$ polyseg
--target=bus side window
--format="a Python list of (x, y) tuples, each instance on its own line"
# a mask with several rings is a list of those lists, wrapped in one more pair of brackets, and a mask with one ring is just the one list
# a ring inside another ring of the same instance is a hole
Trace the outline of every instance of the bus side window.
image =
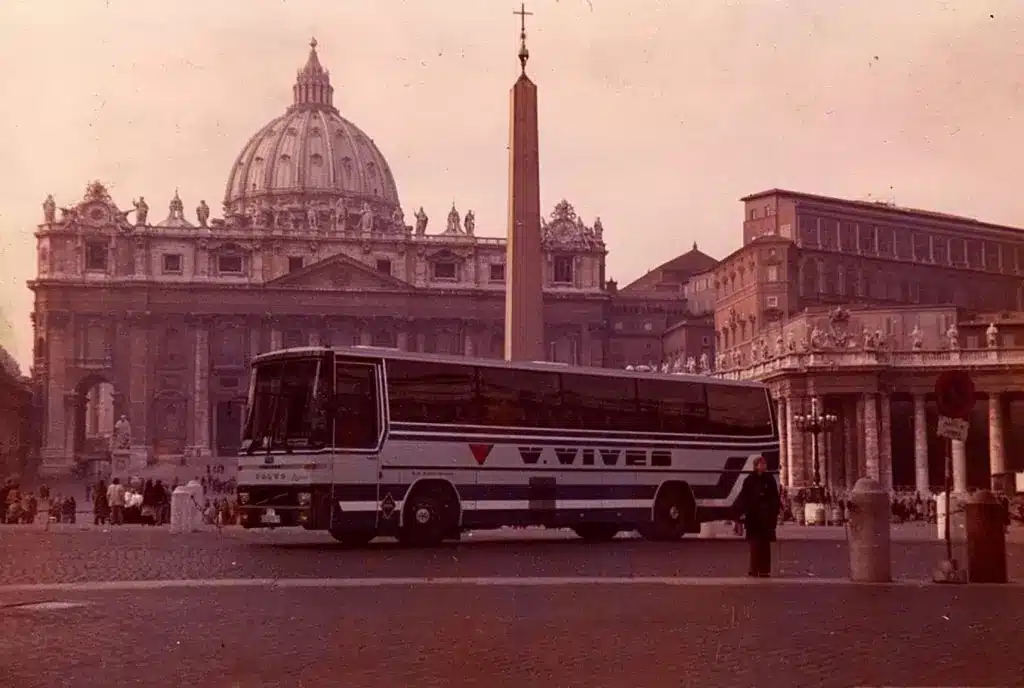
[(380, 420), (378, 412), (378, 389), (375, 365), (340, 363), (336, 366), (335, 390), (334, 445), (339, 448), (356, 449), (371, 449), (376, 447), (380, 433)]
[(711, 383), (706, 386), (708, 405), (708, 416), (709, 432), (716, 434), (731, 434), (751, 436), (773, 435), (773, 425), (770, 403), (765, 388), (725, 385)]
[(565, 423), (573, 422), (578, 427), (590, 430), (602, 430), (626, 432), (642, 430), (642, 415), (637, 404), (635, 379), (593, 375), (566, 374), (562, 374), (562, 411), (558, 414)]
[(645, 412), (644, 420), (649, 431), (679, 434), (703, 434), (708, 432), (708, 414), (705, 387), (703, 383), (686, 380), (638, 379), (638, 395), (641, 408), (650, 410)]
[(547, 428), (560, 426), (553, 422), (559, 405), (559, 382), (557, 373), (516, 370), (494, 367), (481, 366), (477, 368), (479, 401), (483, 418), (488, 419), (482, 424), (503, 427)]

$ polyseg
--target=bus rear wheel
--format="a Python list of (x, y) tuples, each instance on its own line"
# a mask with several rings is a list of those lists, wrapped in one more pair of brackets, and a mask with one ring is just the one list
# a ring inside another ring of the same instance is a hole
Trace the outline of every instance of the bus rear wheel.
[(653, 507), (652, 521), (639, 529), (640, 534), (646, 539), (654, 541), (678, 541), (688, 532), (689, 523), (695, 512), (695, 506), (692, 497), (686, 489), (680, 485), (665, 486), (660, 492)]
[(576, 535), (585, 541), (593, 543), (612, 541), (620, 531), (620, 527), (618, 525), (606, 523), (587, 523), (574, 526), (572, 529)]
[(399, 539), (403, 544), (420, 547), (437, 545), (444, 541), (454, 530), (458, 506), (453, 494), (448, 494), (452, 491), (439, 486), (425, 486), (415, 489), (411, 497), (406, 499), (404, 507), (403, 524), (399, 534)]
[(368, 545), (376, 536), (376, 532), (371, 530), (363, 531), (342, 530), (333, 528), (328, 531), (334, 539), (345, 546), (354, 547), (360, 547)]

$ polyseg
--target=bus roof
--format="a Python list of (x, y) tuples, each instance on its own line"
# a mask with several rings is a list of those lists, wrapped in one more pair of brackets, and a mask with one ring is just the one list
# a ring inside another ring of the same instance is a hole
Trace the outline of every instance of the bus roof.
[(252, 361), (253, 365), (281, 358), (288, 358), (321, 354), (330, 351), (350, 357), (373, 359), (394, 359), (449, 363), (487, 367), (550, 372), (577, 373), (626, 378), (657, 378), (681, 381), (685, 380), (725, 386), (764, 387), (761, 382), (726, 380), (703, 375), (679, 374), (669, 374), (657, 372), (633, 371), (608, 368), (573, 366), (552, 362), (510, 362), (500, 359), (482, 358), (429, 353), (409, 352), (391, 348), (364, 346), (348, 347), (300, 347), (284, 349), (257, 355)]

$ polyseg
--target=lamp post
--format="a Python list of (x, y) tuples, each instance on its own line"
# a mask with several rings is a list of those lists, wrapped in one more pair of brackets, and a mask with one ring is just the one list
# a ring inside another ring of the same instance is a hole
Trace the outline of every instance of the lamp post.
[(824, 504), (824, 491), (821, 484), (820, 457), (819, 452), (819, 439), (821, 435), (830, 433), (838, 421), (838, 417), (834, 414), (823, 413), (820, 407), (818, 398), (814, 397), (811, 400), (811, 409), (809, 414), (795, 414), (794, 423), (800, 431), (811, 437), (812, 453), (812, 464), (813, 468), (811, 493), (808, 504)]

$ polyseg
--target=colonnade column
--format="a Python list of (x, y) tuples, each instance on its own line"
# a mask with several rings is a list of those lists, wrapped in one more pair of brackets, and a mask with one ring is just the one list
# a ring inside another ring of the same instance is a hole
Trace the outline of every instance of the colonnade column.
[(791, 483), (791, 473), (789, 468), (787, 459), (789, 451), (789, 440), (787, 419), (788, 413), (788, 406), (787, 401), (783, 396), (777, 399), (777, 421), (780, 444), (780, 484), (784, 487), (789, 487)]
[(786, 473), (789, 487), (796, 485), (796, 479), (795, 470), (798, 459), (797, 455), (799, 447), (802, 447), (802, 438), (798, 438), (798, 434), (794, 418), (794, 399), (787, 399), (785, 421), (787, 441), (785, 458), (783, 459), (786, 463)]
[(842, 418), (843, 430), (843, 440), (842, 444), (845, 485), (846, 490), (852, 489), (858, 478), (859, 469), (856, 438), (857, 418), (857, 404), (845, 399)]
[(930, 490), (928, 456), (927, 427), (926, 400), (924, 395), (915, 395), (913, 399), (914, 409), (914, 449), (915, 483), (916, 492), (921, 495), (927, 495)]
[(991, 393), (989, 397), (989, 448), (990, 474), (994, 476), (1006, 472), (1006, 465), (1004, 439), (1003, 409), (1001, 396), (997, 393)]
[(880, 482), (879, 459), (879, 428), (876, 395), (872, 393), (866, 393), (863, 398), (864, 410), (864, 445), (865, 471), (866, 477)]
[(965, 442), (957, 440), (952, 440), (951, 445), (953, 469), (953, 474), (952, 478), (953, 486), (953, 493), (958, 494), (966, 494), (967, 490), (967, 478), (966, 447)]
[(891, 418), (891, 406), (889, 394), (882, 393), (879, 397), (879, 466), (880, 484), (887, 492), (891, 492), (893, 488)]

